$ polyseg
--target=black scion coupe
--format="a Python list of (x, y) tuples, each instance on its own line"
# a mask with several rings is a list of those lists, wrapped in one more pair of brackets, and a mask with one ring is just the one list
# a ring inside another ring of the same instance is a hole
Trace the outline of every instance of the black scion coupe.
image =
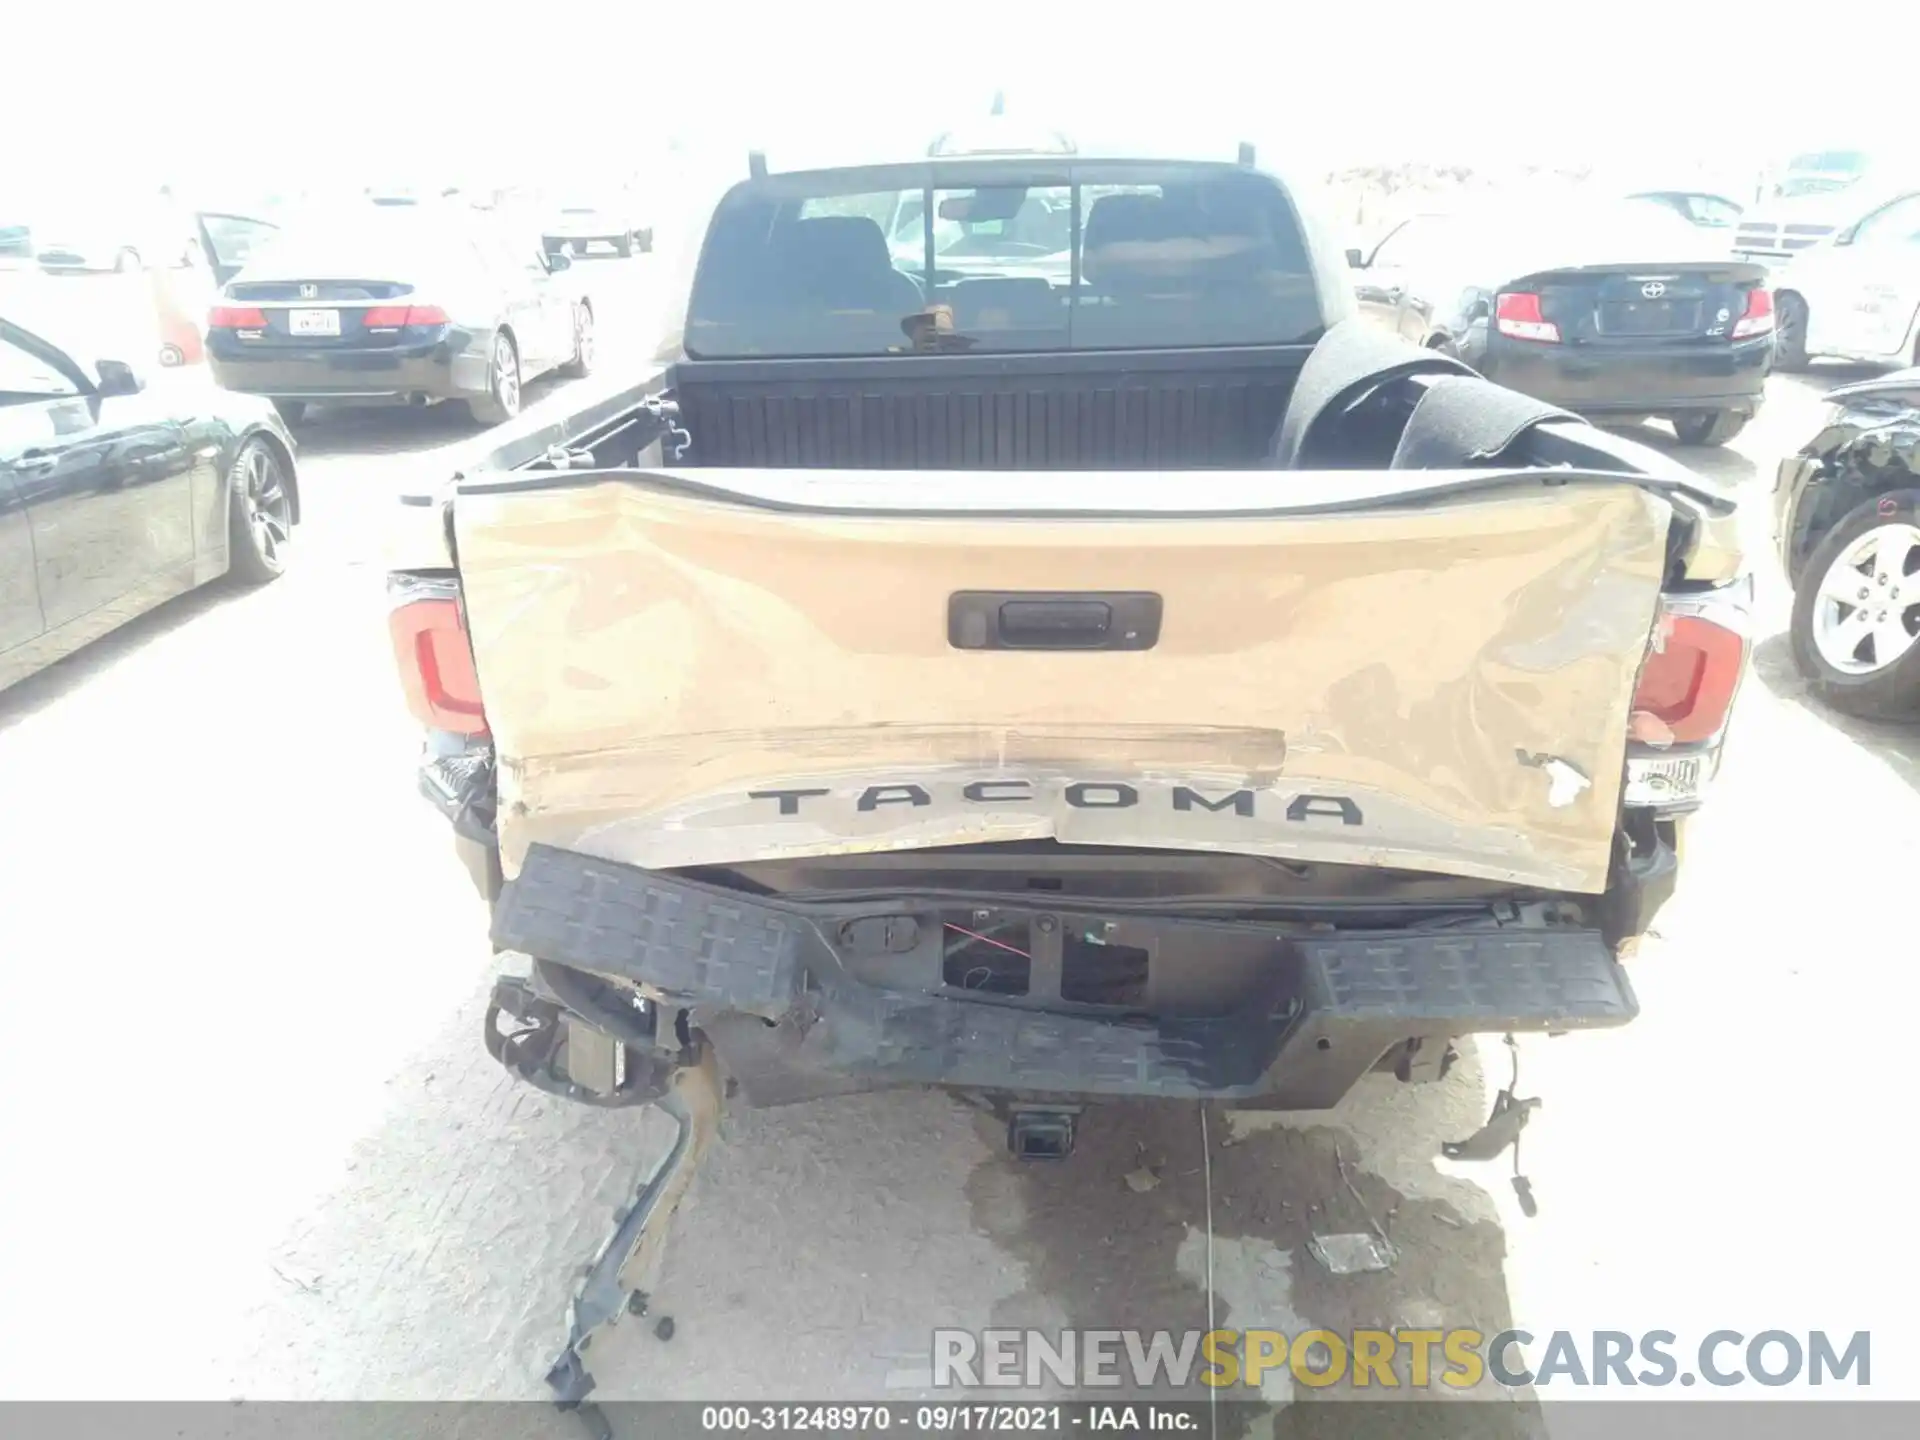
[(1616, 423), (1666, 418), (1685, 444), (1720, 445), (1730, 441), (1758, 411), (1775, 350), (1773, 302), (1763, 266), (1732, 258), (1716, 231), (1695, 226), (1665, 207), (1641, 199), (1507, 203), (1411, 217), (1387, 234), (1370, 252), (1349, 251), (1361, 314), (1422, 344), (1455, 354), (1498, 383), (1587, 417)]

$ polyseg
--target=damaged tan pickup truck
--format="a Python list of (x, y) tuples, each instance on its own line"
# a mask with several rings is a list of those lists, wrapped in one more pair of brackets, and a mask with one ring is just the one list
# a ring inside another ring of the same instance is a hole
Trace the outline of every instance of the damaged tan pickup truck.
[(889, 1086), (946, 1085), (997, 1106), (1020, 1157), (1065, 1156), (1088, 1103), (1112, 1096), (1324, 1109), (1371, 1072), (1435, 1080), (1462, 1036), (1624, 1025), (1637, 1010), (1621, 961), (1675, 885), (1681, 823), (1711, 779), (1746, 660), (1750, 582), (1733, 538), (1731, 494), (1660, 456), (1353, 320), (1347, 272), (1315, 219), (1243, 149), (1240, 163), (1004, 153), (785, 174), (756, 161), (713, 211), (656, 367), (597, 389), (558, 422), (526, 416), (439, 490), (407, 498), (410, 538), (391, 575), (395, 649), (412, 709), (429, 733), (422, 788), (448, 814), (512, 965), (486, 1018), (485, 1043), (525, 1082), (592, 1105), (662, 1104), (682, 1134), (587, 1278), (553, 1386), (564, 1404), (590, 1389), (578, 1342), (622, 1311), (726, 1096), (763, 1106)]

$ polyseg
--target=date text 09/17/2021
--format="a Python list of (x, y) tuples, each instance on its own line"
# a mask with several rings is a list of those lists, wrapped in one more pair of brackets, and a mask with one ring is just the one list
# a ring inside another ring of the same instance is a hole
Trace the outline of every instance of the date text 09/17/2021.
[(700, 1408), (700, 1430), (711, 1433), (773, 1431), (843, 1435), (890, 1433), (942, 1435), (961, 1433), (1022, 1433), (1057, 1434), (1081, 1431), (1108, 1433), (1196, 1433), (1205, 1426), (1206, 1404), (1189, 1402), (1169, 1404), (1113, 1403), (1008, 1403), (707, 1405)]

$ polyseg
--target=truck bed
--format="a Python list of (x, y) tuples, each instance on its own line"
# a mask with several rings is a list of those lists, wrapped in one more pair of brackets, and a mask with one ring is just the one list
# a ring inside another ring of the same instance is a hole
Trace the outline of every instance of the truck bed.
[(699, 440), (688, 462), (710, 467), (968, 470), (1235, 469), (1255, 465), (1266, 455), (1310, 346), (1263, 349), (972, 356), (898, 356), (881, 360), (684, 362), (675, 368), (681, 421)]

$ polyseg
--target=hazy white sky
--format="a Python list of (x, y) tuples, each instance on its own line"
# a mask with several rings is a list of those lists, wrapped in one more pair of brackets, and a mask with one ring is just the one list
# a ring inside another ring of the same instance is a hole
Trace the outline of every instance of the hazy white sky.
[(581, 174), (646, 156), (668, 129), (717, 151), (856, 145), (891, 131), (909, 145), (984, 108), (994, 87), (1005, 87), (1011, 111), (1065, 125), (1085, 142), (1142, 137), (1226, 152), (1242, 137), (1295, 168), (1419, 157), (1483, 165), (1549, 159), (1746, 162), (1784, 149), (1874, 142), (1911, 123), (1907, 58), (1920, 46), (1920, 6), (1889, 0), (1789, 9), (1723, 0), (1609, 0), (1589, 5), (1339, 0), (1339, 4), (1040, 0), (885, 0), (690, 0), (670, 8), (637, 0), (559, 0), (542, 6), (300, 0), (171, 0), (164, 6), (103, 10), (90, 28), (38, 6), (0, 23), (10, 63), (8, 169), (15, 178), (102, 179), (116, 172), (350, 183), (464, 173)]

